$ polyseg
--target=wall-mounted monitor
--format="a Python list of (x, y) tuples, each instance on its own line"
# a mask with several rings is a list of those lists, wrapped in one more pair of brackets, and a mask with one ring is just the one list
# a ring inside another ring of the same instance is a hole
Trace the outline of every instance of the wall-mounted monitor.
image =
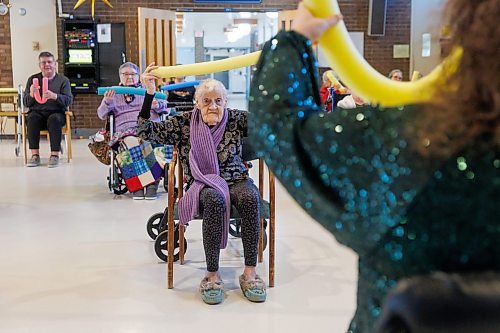
[(68, 62), (71, 64), (89, 64), (93, 63), (92, 50), (93, 49), (70, 49), (68, 50), (69, 54), (69, 58)]

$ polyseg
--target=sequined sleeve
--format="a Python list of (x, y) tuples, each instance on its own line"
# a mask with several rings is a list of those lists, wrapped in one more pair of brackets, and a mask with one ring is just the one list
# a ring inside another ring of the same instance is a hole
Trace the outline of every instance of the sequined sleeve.
[(368, 107), (355, 110), (338, 110), (328, 114), (319, 111), (320, 107), (317, 66), (308, 40), (295, 32), (281, 32), (265, 45), (252, 82), (250, 98), (249, 134), (253, 143), (285, 187), (306, 211), (336, 236), (337, 240), (361, 254), (371, 250), (384, 235), (399, 222), (417, 190), (409, 185), (414, 184), (406, 155), (406, 141), (399, 136), (401, 119), (412, 113), (402, 109), (388, 110), (373, 109)]

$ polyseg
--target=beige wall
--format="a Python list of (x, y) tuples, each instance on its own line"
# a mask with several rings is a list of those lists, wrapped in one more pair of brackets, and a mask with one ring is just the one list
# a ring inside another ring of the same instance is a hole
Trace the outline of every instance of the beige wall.
[[(425, 76), (441, 62), (440, 56), (441, 52), (439, 41), (442, 22), (442, 10), (446, 0), (412, 0), (411, 17), (411, 46), (410, 73), (416, 70)], [(431, 42), (430, 57), (422, 57), (422, 35), (429, 32), (431, 36)]]
[[(56, 10), (56, 0), (17, 0), (12, 2), (13, 6), (11, 9), (10, 19), (12, 55), (13, 81), (14, 88), (20, 84), (25, 85), (28, 77), (32, 74), (40, 71), (38, 67), (38, 54), (42, 51), (48, 51), (52, 53), (57, 57), (58, 52), (57, 43)], [(32, 50), (32, 42), (38, 42), (40, 46), (40, 50)], [(22, 16), (18, 14), (20, 8), (26, 8), (26, 15)]]

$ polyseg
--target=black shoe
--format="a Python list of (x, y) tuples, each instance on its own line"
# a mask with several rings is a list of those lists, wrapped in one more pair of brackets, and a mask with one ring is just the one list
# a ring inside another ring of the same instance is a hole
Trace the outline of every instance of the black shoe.
[(144, 198), (147, 200), (155, 200), (157, 197), (157, 188), (155, 184), (151, 184), (146, 187), (145, 194)]

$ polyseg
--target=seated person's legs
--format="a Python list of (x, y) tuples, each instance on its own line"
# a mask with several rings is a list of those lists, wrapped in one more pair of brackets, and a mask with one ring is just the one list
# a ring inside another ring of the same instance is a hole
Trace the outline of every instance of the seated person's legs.
[(234, 183), (229, 187), (232, 204), (236, 207), (241, 217), (242, 230), (241, 231), (244, 250), (245, 264), (245, 268), (243, 274), (239, 277), (240, 286), (245, 297), (252, 302), (264, 302), (266, 299), (266, 287), (264, 282), (256, 273), (256, 269), (260, 228), (260, 206), (261, 200), (259, 192), (257, 188), (250, 179)]
[(241, 217), (242, 238), (246, 268), (244, 273), (249, 278), (255, 278), (255, 268), (257, 264), (257, 257), (260, 227), (260, 195), (258, 190), (251, 180), (244, 180), (231, 185), (229, 188), (230, 192), (231, 202), (237, 209)]
[(49, 168), (57, 166), (59, 161), (59, 153), (61, 149), (61, 145), (62, 129), (65, 123), (65, 114), (61, 113), (53, 113), (48, 116), (47, 123), (47, 128), (50, 135), (50, 139), (51, 153), (48, 165)]
[(40, 135), (40, 131), (44, 129), (46, 125), (46, 118), (42, 112), (32, 111), (27, 114), (26, 122), (27, 130), (27, 136), (29, 144), (29, 149), (31, 150), (32, 158), (28, 162), (27, 166), (37, 166), (40, 164), (39, 149)]
[(61, 149), (62, 128), (65, 124), (65, 115), (61, 113), (52, 113), (48, 116), (47, 123), (47, 127), (50, 137), (51, 155), (58, 155)]
[(203, 301), (208, 304), (219, 304), (224, 300), (225, 296), (222, 281), (218, 272), (219, 268), (219, 259), (220, 247), (222, 239), (225, 207), (224, 197), (217, 190), (207, 187), (200, 192), (200, 209), (203, 215), (203, 243), (206, 257), (207, 271), (206, 275), (202, 280), (200, 284), (200, 291)]
[(34, 151), (38, 154), (39, 148), (40, 135), (40, 131), (44, 129), (46, 123), (46, 119), (42, 113), (36, 111), (32, 111), (27, 114), (27, 133), (29, 145), (30, 150)]
[(203, 242), (205, 254), (209, 281), (221, 280), (218, 275), (220, 247), (222, 239), (223, 228), (225, 207), (224, 196), (216, 190), (212, 188), (206, 187), (200, 192), (200, 210), (202, 211), (203, 221)]

